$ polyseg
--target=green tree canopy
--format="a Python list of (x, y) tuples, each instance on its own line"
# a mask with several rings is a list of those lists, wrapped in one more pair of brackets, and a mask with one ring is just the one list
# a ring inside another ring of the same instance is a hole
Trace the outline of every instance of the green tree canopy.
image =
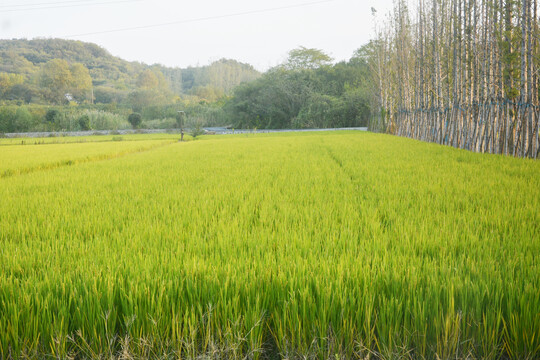
[(72, 81), (70, 67), (66, 60), (59, 59), (53, 59), (43, 65), (40, 71), (39, 78), (39, 82), (42, 92), (44, 98), (54, 103), (62, 103), (65, 99), (65, 95), (69, 90), (70, 85)]
[(0, 72), (0, 96), (3, 96), (7, 93), (16, 85), (22, 84), (24, 82), (24, 78), (22, 75), (18, 74), (11, 74), (2, 72), (1, 74)]
[(142, 121), (142, 117), (140, 113), (138, 113), (134, 112), (136, 113), (131, 113), (128, 117), (128, 121), (132, 126), (135, 129), (139, 127), (141, 125)]
[(325, 65), (330, 65), (333, 59), (328, 55), (321, 50), (312, 48), (308, 48), (301, 46), (301, 47), (294, 49), (289, 52), (287, 61), (284, 65), (287, 69), (291, 70), (306, 69), (315, 69)]
[(151, 70), (150, 69), (146, 69), (140, 73), (137, 79), (137, 86), (142, 89), (157, 89), (159, 85), (159, 80), (155, 73)]
[(92, 86), (92, 80), (89, 73), (88, 69), (84, 65), (80, 63), (75, 63), (70, 67), (71, 79), (70, 86), (70, 90), (75, 99), (82, 101), (86, 99), (88, 95), (88, 93)]

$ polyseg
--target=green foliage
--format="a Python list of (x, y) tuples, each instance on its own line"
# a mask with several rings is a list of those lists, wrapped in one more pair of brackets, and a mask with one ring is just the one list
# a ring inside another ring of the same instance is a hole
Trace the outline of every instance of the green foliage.
[(130, 123), (126, 119), (127, 116), (123, 114), (114, 113), (104, 110), (88, 110), (84, 113), (89, 116), (91, 124), (93, 129), (98, 130), (111, 130), (126, 129), (130, 127)]
[(230, 94), (235, 87), (243, 83), (252, 81), (260, 77), (260, 73), (254, 69), (251, 65), (241, 63), (235, 60), (221, 59), (209, 65), (198, 68), (192, 67), (182, 70), (182, 77), (183, 91), (193, 93), (197, 91), (202, 91), (196, 89), (217, 89), (215, 91), (226, 94)]
[(47, 106), (32, 104), (23, 106), (15, 104), (9, 105), (0, 106), (0, 132), (46, 131), (62, 130), (67, 131), (74, 131), (80, 129), (79, 118), (88, 116), (90, 121), (90, 126), (95, 130), (130, 129), (130, 125), (126, 120), (130, 109), (113, 107), (109, 105), (65, 106), (51, 108)]
[(152, 106), (159, 105), (163, 105), (167, 103), (167, 98), (165, 94), (157, 90), (151, 89), (142, 89), (130, 93), (128, 96), (127, 101), (133, 110), (137, 112), (142, 112), (146, 108)]
[(41, 92), (44, 98), (49, 101), (56, 104), (66, 103), (72, 99), (82, 101), (86, 99), (92, 85), (92, 80), (86, 67), (80, 63), (76, 63), (70, 66), (64, 59), (53, 59), (42, 66), (39, 75), (39, 83), (41, 88)]
[(39, 82), (41, 89), (44, 98), (52, 103), (57, 104), (66, 103), (66, 98), (65, 96), (68, 92), (71, 81), (71, 74), (68, 63), (62, 59), (52, 59), (41, 67), (39, 77)]
[[(138, 113), (149, 127), (172, 128), (176, 126), (171, 120), (176, 118), (178, 109), (183, 110), (192, 123), (198, 123), (202, 126), (233, 125), (238, 128), (289, 128), (355, 126), (364, 125), (370, 114), (371, 105), (367, 95), (371, 86), (368, 80), (366, 57), (359, 53), (349, 61), (330, 66), (331, 58), (320, 50), (301, 47), (290, 52), (288, 62), (267, 72), (263, 76), (251, 66), (233, 60), (221, 59), (207, 66), (173, 69), (158, 65), (149, 66), (137, 63), (130, 63), (114, 57), (98, 46), (82, 42), (55, 39), (41, 40), (0, 40), (0, 98), (29, 104), (33, 119), (30, 123), (22, 121), (20, 127), (11, 115), (0, 120), (0, 131), (18, 128), (32, 130), (74, 130), (80, 127), (79, 118), (89, 111), (95, 111), (89, 121), (94, 129), (117, 129), (129, 127), (126, 118), (130, 111)], [(53, 125), (40, 125), (31, 109), (39, 104), (76, 105), (71, 108), (62, 105), (62, 115)]]
[(330, 65), (332, 58), (321, 50), (318, 49), (308, 48), (301, 46), (301, 47), (294, 49), (289, 52), (287, 61), (284, 65), (285, 68), (290, 70), (311, 69), (315, 69), (326, 65)]
[(4, 98), (10, 100), (21, 100), (27, 103), (35, 102), (40, 96), (40, 92), (37, 86), (32, 83), (24, 83), (20, 84), (15, 84), (4, 94)]
[[(124, 141), (105, 141), (99, 136), (91, 143), (36, 145), (3, 145), (0, 154), (0, 244), (0, 358), (66, 358), (88, 359), (134, 358), (242, 359), (246, 358), (365, 359), (539, 359), (540, 352), (538, 310), (540, 306), (539, 224), (540, 162), (472, 153), (392, 136), (352, 132), (207, 137), (191, 144), (142, 140), (143, 135), (123, 136)], [(45, 139), (49, 142), (75, 140), (66, 138)]]
[(89, 97), (89, 92), (92, 86), (92, 80), (89, 73), (88, 69), (84, 65), (80, 63), (75, 63), (70, 67), (71, 81), (69, 85), (71, 93), (75, 99), (81, 102), (85, 100)]
[(140, 89), (149, 90), (165, 94), (169, 93), (169, 85), (161, 71), (157, 69), (147, 69), (140, 73), (137, 79), (137, 85)]
[(192, 128), (190, 134), (194, 139), (199, 136), (204, 134), (205, 133), (201, 126), (199, 122), (196, 122), (194, 126)]
[(14, 86), (22, 84), (24, 81), (24, 77), (20, 74), (0, 73), (0, 97), (4, 97), (7, 94), (12, 90)]
[(0, 106), (0, 132), (12, 132), (16, 131), (15, 123), (16, 121), (16, 111), (17, 111), (15, 106)]
[(15, 115), (16, 120), (15, 121), (15, 125), (14, 127), (16, 131), (20, 132), (24, 132), (29, 130), (34, 124), (34, 120), (32, 115), (28, 109), (27, 107), (22, 106), (17, 108)]
[(52, 123), (50, 124), (57, 122), (61, 115), (60, 111), (55, 109), (51, 109), (49, 110), (48, 110), (45, 116), (45, 120), (49, 123)]
[(314, 93), (307, 101), (300, 111), (296, 119), (293, 120), (292, 127), (303, 128), (324, 128), (333, 127), (337, 120), (336, 116), (343, 106), (342, 101), (338, 98), (327, 95), (323, 95)]
[(128, 117), (128, 121), (134, 129), (138, 128), (142, 123), (142, 118), (141, 114), (134, 112), (136, 113), (131, 113)]
[(108, 104), (118, 104), (124, 102), (128, 95), (126, 91), (104, 86), (99, 86), (94, 88), (94, 99), (95, 103)]
[(92, 129), (90, 123), (90, 118), (87, 114), (83, 114), (78, 120), (78, 123), (81, 130), (85, 131), (90, 130)]
[(174, 118), (165, 118), (163, 119), (145, 120), (144, 123), (144, 128), (151, 129), (175, 129), (176, 127), (176, 122)]
[(366, 126), (371, 113), (370, 77), (367, 64), (363, 59), (354, 58), (349, 62), (344, 62), (331, 66), (325, 66), (315, 69), (309, 69), (280, 67), (272, 69), (255, 81), (239, 86), (235, 91), (234, 95), (227, 103), (225, 108), (235, 126), (239, 128), (310, 128), (345, 127)]
[(186, 116), (185, 111), (177, 111), (175, 119), (175, 124), (176, 128), (183, 128), (185, 124), (185, 118)]
[(203, 100), (206, 101), (214, 102), (218, 100), (224, 96), (225, 94), (223, 90), (214, 86), (208, 85), (204, 86), (200, 86), (193, 88), (190, 92), (190, 94), (194, 95)]
[(16, 104), (6, 105), (0, 106), (0, 132), (22, 132), (36, 130), (44, 120), (46, 112), (45, 108), (33, 106), (23, 106)]
[[(46, 102), (56, 104), (65, 103), (65, 94), (69, 93), (79, 102), (90, 101), (90, 87), (94, 84), (94, 102), (99, 103), (122, 103), (128, 100), (133, 105), (133, 96), (140, 95), (136, 105), (142, 107), (136, 110), (141, 111), (146, 104), (140, 102), (148, 90), (161, 94), (160, 103), (171, 102), (172, 94), (183, 94), (205, 92), (202, 96), (212, 101), (224, 94), (229, 94), (236, 85), (257, 78), (261, 74), (251, 66), (232, 60), (222, 59), (207, 66), (183, 69), (129, 62), (112, 56), (105, 50), (94, 44), (77, 41), (56, 39), (36, 39), (34, 40), (0, 40), (0, 99), (21, 99), (27, 102), (37, 102), (35, 94), (24, 93), (18, 88), (16, 94), (9, 92), (15, 83), (21, 85), (21, 78), (28, 89), (33, 83), (33, 78), (38, 77), (40, 86), (39, 97)], [(130, 100), (126, 98), (128, 93), (135, 93)]]

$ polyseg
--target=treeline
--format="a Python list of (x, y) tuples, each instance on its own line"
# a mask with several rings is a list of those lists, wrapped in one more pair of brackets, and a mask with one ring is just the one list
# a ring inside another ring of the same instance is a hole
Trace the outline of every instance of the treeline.
[[(147, 65), (135, 62), (129, 62), (113, 56), (97, 45), (78, 41), (55, 39), (37, 39), (33, 40), (0, 40), (0, 132), (80, 130), (89, 127), (93, 129), (119, 129), (130, 126), (126, 119), (130, 112), (142, 113), (144, 124), (140, 126), (166, 128), (175, 126), (179, 110), (185, 111), (191, 123), (203, 123), (209, 125), (225, 123), (222, 106), (237, 84), (258, 78), (261, 74), (251, 66), (234, 60), (222, 59), (204, 67), (171, 68), (160, 65)], [(49, 110), (56, 115), (46, 117)]]
[(186, 127), (221, 126), (267, 129), (284, 128), (318, 128), (367, 126), (372, 113), (373, 101), (368, 48), (360, 48), (350, 60), (334, 64), (329, 56), (320, 50), (301, 47), (290, 51), (288, 59), (282, 64), (271, 69), (262, 75), (249, 65), (232, 60), (222, 59), (207, 66), (175, 69), (157, 65), (149, 66), (138, 63), (131, 63), (112, 56), (97, 45), (74, 41), (53, 39), (49, 40), (0, 40), (0, 132), (99, 130), (129, 128), (128, 115), (135, 112), (141, 114), (143, 123), (138, 126), (149, 128), (172, 128), (178, 125), (179, 110), (184, 114)]
[(371, 43), (370, 63), (379, 90), (377, 96), (380, 110), (371, 124), (372, 128), (386, 131), (394, 134), (475, 151), (536, 158), (540, 155), (538, 74), (540, 58), (537, 0), (416, 0), (412, 10), (404, 0), (398, 0), (390, 16), (379, 27), (376, 40)]
[(331, 65), (331, 57), (319, 50), (300, 47), (291, 51), (285, 63), (270, 70), (257, 80), (243, 84), (237, 87), (232, 98), (225, 104), (225, 110), (235, 127), (268, 129), (285, 128), (319, 128), (367, 126), (371, 113), (371, 79), (365, 49), (359, 49), (349, 61)]
[(35, 104), (9, 104), (0, 105), (0, 137), (2, 133), (25, 132), (111, 130), (131, 129), (133, 125), (128, 122), (128, 116), (135, 112), (140, 114), (143, 121), (138, 127), (153, 129), (170, 129), (177, 128), (180, 108), (186, 116), (182, 118), (184, 126), (192, 128), (199, 126), (214, 126), (226, 124), (230, 121), (223, 109), (224, 100), (211, 102), (189, 99), (169, 104), (153, 105), (141, 108), (139, 112), (135, 111), (129, 106), (119, 106), (115, 104), (83, 104), (75, 106), (69, 105), (56, 106)]
[[(250, 65), (241, 63), (234, 60), (222, 59), (207, 66), (182, 69), (155, 65), (150, 66), (136, 62), (129, 62), (113, 56), (97, 45), (78, 41), (55, 39), (37, 39), (33, 40), (0, 40), (0, 100), (16, 100), (28, 103), (48, 103), (61, 104), (71, 100), (64, 95), (69, 92), (77, 102), (100, 103), (130, 103), (138, 97), (145, 97), (149, 94), (132, 94), (141, 90), (161, 90), (151, 95), (152, 102), (161, 101), (164, 95), (166, 102), (172, 102), (175, 97), (186, 95), (197, 96), (211, 101), (230, 93), (235, 86), (245, 81), (253, 80), (261, 74)], [(53, 95), (47, 92), (52, 89)]]

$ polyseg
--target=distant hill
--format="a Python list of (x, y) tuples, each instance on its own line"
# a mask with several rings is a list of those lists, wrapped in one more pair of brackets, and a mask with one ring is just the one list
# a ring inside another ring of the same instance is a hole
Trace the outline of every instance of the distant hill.
[[(202, 67), (191, 67), (186, 69), (166, 67), (161, 65), (149, 65), (137, 62), (130, 62), (114, 56), (103, 48), (95, 44), (80, 41), (57, 39), (16, 39), (12, 40), (0, 40), (0, 73), (6, 77), (10, 74), (22, 75), (25, 83), (38, 83), (37, 77), (41, 68), (53, 59), (59, 59), (64, 60), (70, 65), (77, 63), (83, 64), (88, 70), (93, 86), (98, 93), (102, 93), (102, 102), (115, 101), (119, 97), (123, 97), (140, 87), (140, 76), (147, 70), (151, 70), (165, 79), (168, 90), (175, 94), (194, 94), (204, 97), (211, 93), (216, 96), (230, 93), (232, 89), (240, 83), (256, 79), (261, 75), (250, 65), (231, 60), (223, 59)], [(17, 97), (4, 88), (2, 93)]]

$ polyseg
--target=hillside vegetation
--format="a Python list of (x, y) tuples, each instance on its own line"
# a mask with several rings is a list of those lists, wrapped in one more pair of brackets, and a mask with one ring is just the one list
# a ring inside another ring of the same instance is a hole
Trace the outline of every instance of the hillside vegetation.
[(331, 57), (320, 50), (301, 47), (290, 51), (288, 60), (262, 74), (249, 65), (232, 60), (222, 59), (206, 66), (181, 69), (126, 61), (112, 55), (97, 45), (78, 41), (55, 39), (36, 39), (32, 40), (0, 40), (0, 112), (0, 132), (120, 129), (130, 127), (127, 118), (133, 112), (140, 113), (144, 122), (138, 126), (149, 128), (171, 128), (181, 126), (193, 127), (223, 125), (245, 128), (317, 128), (367, 125), (373, 104), (372, 86), (365, 49), (357, 51), (349, 61), (333, 64)]
[[(36, 39), (32, 40), (0, 40), (0, 75), (4, 77), (12, 76), (12, 82), (19, 86), (14, 89), (2, 83), (2, 98), (7, 100), (12, 99), (25, 100), (26, 102), (37, 101), (44, 84), (40, 82), (44, 70), (58, 72), (59, 78), (62, 65), (59, 61), (65, 61), (68, 66), (81, 65), (80, 74), (71, 74), (75, 81), (89, 75), (92, 83), (84, 86), (77, 84), (70, 87), (86, 90), (77, 100), (84, 101), (91, 101), (90, 84), (94, 89), (94, 101), (100, 103), (122, 102), (131, 92), (143, 89), (156, 89), (169, 91), (175, 95), (195, 93), (205, 88), (221, 94), (230, 92), (233, 87), (245, 81), (253, 80), (260, 75), (252, 66), (232, 60), (222, 59), (207, 66), (183, 69), (166, 67), (161, 65), (148, 65), (137, 62), (129, 62), (114, 56), (104, 49), (95, 44), (78, 41), (57, 39)], [(56, 99), (57, 103), (64, 99)]]

